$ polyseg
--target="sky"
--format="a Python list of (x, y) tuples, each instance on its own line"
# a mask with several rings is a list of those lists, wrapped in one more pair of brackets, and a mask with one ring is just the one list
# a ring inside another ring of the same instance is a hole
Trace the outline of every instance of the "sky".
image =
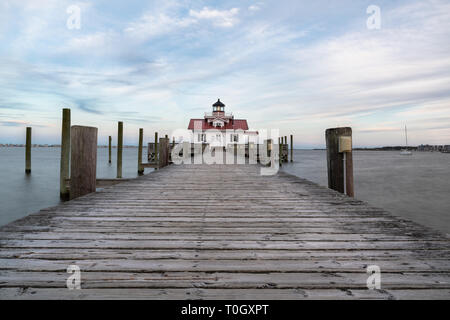
[[(170, 134), (174, 129), (186, 129), (190, 118), (201, 118), (219, 97), (226, 105), (226, 111), (247, 120), (251, 129), (279, 129), (282, 135), (293, 134), (296, 147), (308, 148), (325, 146), (324, 134), (327, 127), (352, 126), (354, 146), (404, 145), (404, 126), (408, 127), (408, 144), (450, 144), (450, 1), (377, 1), (310, 1), (288, 0), (266, 1), (244, 0), (235, 1), (171, 0), (158, 1), (112, 0), (83, 1), (51, 0), (0, 0), (0, 143), (25, 143), (25, 126), (33, 126), (33, 143), (60, 143), (62, 108), (71, 108), (73, 125), (96, 126), (99, 130), (99, 144), (106, 144), (108, 135), (117, 136), (117, 121), (124, 121), (124, 144), (137, 144), (139, 128), (144, 128), (144, 141), (152, 141), (154, 132)], [(379, 16), (367, 8), (372, 5), (380, 8)]]

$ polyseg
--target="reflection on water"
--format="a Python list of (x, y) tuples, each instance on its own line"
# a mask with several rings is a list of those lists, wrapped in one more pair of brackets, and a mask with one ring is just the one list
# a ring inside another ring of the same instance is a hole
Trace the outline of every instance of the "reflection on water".
[[(445, 233), (450, 233), (450, 154), (423, 152), (416, 152), (411, 156), (403, 156), (394, 151), (354, 151), (353, 156), (354, 163), (355, 197), (368, 202), (372, 205), (383, 208), (399, 216), (441, 231)], [(284, 164), (282, 170), (327, 187), (327, 175), (326, 152), (318, 150), (294, 150), (294, 163)]]
[[(450, 154), (432, 153), (415, 153), (410, 157), (401, 156), (398, 152), (368, 151), (354, 151), (355, 194), (357, 198), (368, 202), (372, 205), (386, 209), (399, 216), (442, 231), (450, 234)], [(0, 226), (39, 210), (59, 203), (59, 166), (60, 148), (32, 148), (32, 174), (27, 176), (24, 172), (24, 148), (0, 148)], [(325, 151), (295, 150), (294, 155), (295, 162), (284, 164), (282, 170), (323, 185), (327, 186), (326, 157)], [(112, 153), (112, 164), (108, 164), (108, 149), (99, 147), (98, 154), (97, 177), (102, 178), (116, 178), (116, 148)], [(137, 177), (137, 148), (125, 148), (123, 156), (123, 178)], [(147, 156), (144, 148), (144, 163)], [(146, 174), (154, 169), (145, 169)]]

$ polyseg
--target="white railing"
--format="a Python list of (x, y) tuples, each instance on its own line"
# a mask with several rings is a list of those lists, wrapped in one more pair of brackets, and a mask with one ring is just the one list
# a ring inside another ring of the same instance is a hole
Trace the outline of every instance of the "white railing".
[[(214, 117), (219, 115), (221, 113), (219, 112), (205, 112), (205, 117)], [(233, 117), (233, 114), (231, 113), (225, 113), (221, 116), (223, 116), (231, 118)]]

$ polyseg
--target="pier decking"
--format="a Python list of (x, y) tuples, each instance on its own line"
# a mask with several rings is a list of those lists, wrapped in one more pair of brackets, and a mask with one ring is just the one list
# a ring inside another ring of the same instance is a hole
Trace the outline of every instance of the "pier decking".
[[(37, 213), (0, 228), (0, 299), (94, 299), (125, 298), (139, 299), (396, 299), (417, 298), (424, 299), (450, 299), (450, 242), (446, 237), (359, 201), (299, 178), (280, 172), (274, 176), (261, 176), (257, 165), (172, 165), (147, 175), (118, 184)], [(70, 290), (66, 287), (67, 267), (74, 264), (81, 268), (81, 290)], [(371, 264), (381, 268), (381, 290), (368, 290), (366, 283), (368, 276), (366, 269)]]

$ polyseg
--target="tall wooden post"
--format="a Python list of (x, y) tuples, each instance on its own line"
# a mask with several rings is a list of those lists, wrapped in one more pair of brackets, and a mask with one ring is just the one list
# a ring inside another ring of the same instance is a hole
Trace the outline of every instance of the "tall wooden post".
[[(353, 176), (352, 147), (351, 146), (352, 129), (349, 127), (344, 127), (342, 128), (334, 128), (326, 130), (327, 161), (328, 177), (328, 187), (342, 193), (346, 192), (345, 186), (347, 190), (347, 195), (354, 197)], [(344, 169), (345, 167), (345, 180), (344, 177)], [(346, 162), (344, 167), (344, 158)]]
[(294, 149), (293, 144), (293, 135), (290, 135), (290, 148), (291, 146), (290, 151), (290, 161), (293, 162), (293, 147)]
[(25, 171), (27, 174), (31, 173), (31, 154), (32, 134), (32, 129), (31, 127), (27, 127), (26, 130), (26, 138), (25, 157)]
[(141, 175), (144, 173), (144, 169), (142, 165), (142, 158), (143, 140), (143, 128), (140, 128), (139, 131), (139, 138), (138, 155), (138, 174)]
[(71, 131), (71, 155), (70, 166), (71, 170), (70, 189), (70, 200), (84, 195), (96, 191), (96, 176), (97, 154), (97, 128), (93, 127), (76, 126), (72, 126)]
[(118, 130), (117, 149), (117, 178), (122, 178), (122, 161), (123, 141), (123, 122), (118, 122)]
[(248, 139), (244, 146), (244, 158), (248, 158), (248, 164), (250, 164), (250, 143)]
[(108, 163), (111, 164), (112, 161), (111, 160), (112, 142), (112, 138), (113, 137), (109, 136), (109, 147), (108, 145), (109, 153), (109, 159)]
[(70, 167), (70, 145), (71, 137), (70, 133), (71, 129), (71, 110), (67, 108), (64, 108), (62, 114), (62, 122), (61, 145), (60, 173), (60, 199), (69, 199), (69, 192), (66, 180), (71, 177), (69, 171)]
[[(155, 145), (154, 149), (155, 155), (155, 163), (157, 164), (159, 163), (158, 160), (159, 155), (158, 150), (158, 132), (155, 132)], [(157, 170), (157, 168), (154, 169)]]
[(351, 197), (354, 197), (354, 184), (353, 169), (353, 165), (352, 152), (351, 150), (345, 152), (345, 161), (346, 175), (345, 173), (346, 179), (346, 194)]
[(278, 138), (279, 142), (279, 165), (281, 168), (282, 164), (282, 139), (284, 138), (280, 137)]
[(167, 138), (160, 138), (159, 143), (160, 146), (159, 151), (159, 165), (158, 165), (160, 168), (168, 165), (169, 157), (169, 139)]
[[(283, 157), (284, 161), (284, 162), (288, 162), (288, 150), (289, 152), (287, 142), (287, 136), (284, 137), (283, 153)], [(284, 153), (284, 151), (286, 148), (286, 154), (285, 154)], [(287, 155), (286, 156), (285, 158), (284, 155)]]

